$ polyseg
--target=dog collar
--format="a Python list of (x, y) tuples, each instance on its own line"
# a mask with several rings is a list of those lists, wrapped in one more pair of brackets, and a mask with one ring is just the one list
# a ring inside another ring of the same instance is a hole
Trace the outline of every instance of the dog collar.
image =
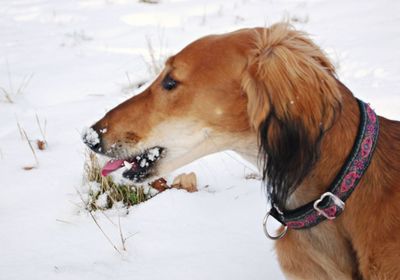
[[(276, 239), (282, 238), (288, 229), (304, 229), (312, 227), (327, 219), (332, 220), (339, 216), (344, 210), (345, 202), (355, 189), (361, 178), (366, 171), (370, 163), (377, 143), (379, 131), (379, 123), (376, 115), (369, 105), (357, 99), (360, 110), (360, 122), (357, 136), (351, 152), (342, 168), (327, 191), (318, 199), (296, 209), (290, 210), (281, 210), (273, 206), (264, 219), (264, 231), (269, 238)], [(273, 217), (281, 223), (286, 228), (277, 236), (272, 236), (268, 233), (266, 225), (269, 216)]]

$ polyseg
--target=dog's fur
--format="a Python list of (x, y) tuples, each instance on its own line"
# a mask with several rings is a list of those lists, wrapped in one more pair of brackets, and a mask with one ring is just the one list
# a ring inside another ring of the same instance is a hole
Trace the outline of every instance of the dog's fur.
[[(166, 148), (165, 158), (159, 161), (153, 175), (162, 175), (205, 155), (227, 149), (234, 150), (255, 164), (261, 162), (261, 169), (268, 186), (268, 194), (283, 208), (292, 209), (315, 199), (325, 192), (344, 163), (354, 143), (359, 123), (359, 110), (356, 100), (350, 91), (336, 79), (333, 66), (322, 52), (305, 34), (295, 30), (284, 22), (267, 28), (244, 29), (228, 34), (205, 37), (189, 45), (176, 55), (169, 58), (163, 71), (150, 87), (112, 110), (93, 127), (98, 131), (107, 127), (107, 133), (101, 135), (101, 144), (109, 157), (126, 158), (151, 147), (161, 146)], [(344, 213), (332, 222), (324, 222), (308, 230), (290, 230), (287, 235), (276, 243), (279, 261), (285, 274), (291, 279), (400, 279), (400, 123), (380, 117), (380, 134), (376, 150), (370, 166), (352, 195), (347, 201)], [(178, 82), (177, 87), (168, 91), (161, 86), (167, 74)]]

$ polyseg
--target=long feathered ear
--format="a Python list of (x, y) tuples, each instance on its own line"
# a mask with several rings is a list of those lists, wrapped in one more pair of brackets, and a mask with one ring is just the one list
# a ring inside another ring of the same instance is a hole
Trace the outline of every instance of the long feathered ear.
[(242, 86), (248, 97), (248, 109), (249, 119), (253, 128), (258, 132), (259, 146), (259, 154), (263, 164), (263, 177), (267, 182), (268, 193), (272, 202), (283, 209), (288, 197), (308, 174), (318, 158), (319, 154), (319, 143), (325, 131), (330, 128), (335, 118), (335, 113), (340, 106), (341, 98), (336, 78), (334, 76), (334, 68), (319, 48), (303, 33), (296, 31), (289, 25), (284, 23), (274, 25), (267, 29), (254, 29), (254, 45), (250, 53), (248, 69), (244, 77)]

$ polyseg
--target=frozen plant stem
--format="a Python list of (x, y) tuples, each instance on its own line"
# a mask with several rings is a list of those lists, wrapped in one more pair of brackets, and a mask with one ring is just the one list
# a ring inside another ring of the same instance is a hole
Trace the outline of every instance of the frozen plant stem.
[(99, 209), (100, 213), (104, 215), (111, 224), (119, 229), (122, 246), (124, 251), (127, 251), (126, 246), (127, 240), (137, 234), (137, 232), (135, 233), (131, 233), (127, 232), (130, 234), (126, 237), (124, 237), (120, 220), (120, 215), (118, 210), (118, 225), (116, 225), (104, 211)]
[(22, 129), (22, 131), (29, 146), (31, 150), (34, 157), (36, 163), (36, 167), (40, 166), (39, 165), (39, 162), (33, 147), (32, 148), (32, 144), (31, 144), (29, 139), (24, 129)]
[(100, 213), (104, 215), (103, 216), (114, 226), (117, 227), (117, 226), (111, 219), (107, 214), (106, 216), (106, 214), (103, 210), (99, 209)]
[(21, 83), (21, 84), (16, 93), (16, 94), (20, 94), (23, 93), (23, 92), (26, 88), (30, 82), (33, 76), (33, 74), (31, 74), (29, 75), (24, 77), (22, 82)]
[(118, 249), (113, 243), (106, 233), (103, 230), (92, 213), (90, 210), (89, 213), (95, 223), (104, 236), (115, 250), (122, 256), (121, 252)]
[(130, 85), (132, 84), (130, 77), (129, 76), (129, 75), (128, 71), (125, 71), (125, 74), (127, 78), (129, 86)]
[(25, 138), (23, 133), (22, 130), (22, 129), (18, 121), (17, 122), (17, 126), (20, 134), (21, 140), (25, 140), (23, 139)]
[[(7, 58), (6, 63), (7, 73), (9, 85), (9, 89), (12, 94), (14, 92), (12, 83), (11, 79), (11, 75), (9, 65), (8, 60)], [(12, 101), (11, 102), (12, 104)]]
[(38, 127), (39, 127), (40, 133), (41, 133), (43, 142), (48, 146), (47, 140), (46, 139), (46, 135), (45, 137), (46, 133), (47, 121), (45, 118), (44, 122), (43, 129), (41, 124), (39, 118), (37, 114), (35, 114), (36, 119)]
[(155, 75), (157, 75), (160, 71), (160, 66), (157, 64), (159, 64), (156, 59), (155, 56), (155, 52), (153, 47), (152, 44), (151, 40), (149, 36), (146, 36), (146, 41), (149, 55), (151, 60), (150, 71)]
[(139, 2), (143, 3), (154, 4), (158, 4), (159, 2), (159, 0), (139, 0)]
[(2, 92), (6, 102), (11, 103), (15, 103), (13, 102), (13, 98), (17, 95), (22, 94), (27, 87), (31, 80), (33, 76), (33, 74), (28, 75), (23, 78), (19, 86), (15, 92), (14, 87), (14, 85), (13, 85), (11, 73), (9, 65), (8, 60), (6, 60), (6, 66), (8, 82), (8, 90), (3, 87), (0, 87), (0, 92)]
[(165, 43), (163, 39), (164, 38), (163, 33), (159, 33), (158, 36), (158, 51), (155, 50), (151, 39), (147, 34), (146, 39), (148, 54), (150, 58), (150, 62), (145, 59), (145, 61), (148, 67), (149, 73), (153, 75), (158, 75), (163, 67), (163, 63), (165, 59), (164, 47), (164, 43)]
[[(91, 217), (103, 235), (114, 249), (118, 252), (121, 257), (122, 255), (122, 254), (114, 244), (108, 236), (103, 230), (102, 228), (96, 219), (91, 211), (88, 211)], [(79, 196), (83, 203), (85, 203), (85, 200), (83, 198), (81, 193), (77, 190), (76, 190)]]
[(118, 212), (118, 222), (119, 230), (121, 241), (122, 247), (124, 251), (127, 251), (125, 244), (126, 240), (123, 235), (121, 225), (120, 216)]
[(0, 91), (2, 91), (5, 99), (7, 101), (5, 102), (12, 103), (13, 103), (13, 101), (10, 95), (4, 88), (0, 87)]
[(206, 24), (207, 14), (207, 8), (208, 7), (204, 6), (203, 14), (202, 18), (201, 23), (200, 25), (204, 26)]

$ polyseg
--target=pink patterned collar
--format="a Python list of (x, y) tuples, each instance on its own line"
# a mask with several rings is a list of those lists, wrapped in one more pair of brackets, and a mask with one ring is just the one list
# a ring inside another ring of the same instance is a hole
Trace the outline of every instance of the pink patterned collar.
[[(360, 122), (358, 134), (352, 150), (346, 162), (328, 190), (318, 199), (293, 210), (280, 210), (276, 207), (272, 207), (270, 211), (264, 219), (264, 229), (269, 238), (276, 239), (281, 238), (288, 229), (304, 229), (312, 227), (327, 219), (332, 220), (339, 216), (344, 210), (346, 201), (355, 189), (364, 173), (366, 172), (372, 158), (377, 143), (379, 132), (379, 124), (378, 119), (375, 113), (368, 104), (358, 100), (360, 111)], [(273, 217), (285, 226), (284, 232), (275, 237), (268, 234), (266, 227), (266, 223), (269, 216)]]

